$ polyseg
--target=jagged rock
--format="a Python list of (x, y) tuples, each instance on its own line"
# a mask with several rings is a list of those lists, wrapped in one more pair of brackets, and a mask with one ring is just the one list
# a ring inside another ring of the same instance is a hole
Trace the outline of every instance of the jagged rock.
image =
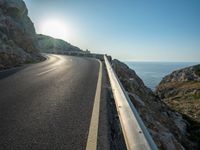
[(22, 0), (0, 0), (0, 65), (5, 67), (1, 67), (1, 69), (3, 68), (7, 68), (15, 66), (26, 62), (37, 61), (41, 59), (43, 58), (39, 55), (39, 54), (36, 35), (34, 26), (30, 19), (27, 15), (28, 15), (28, 11), (25, 4)]
[(189, 123), (184, 119), (183, 119), (182, 115), (177, 112), (173, 111), (157, 96), (148, 88), (144, 84), (142, 80), (137, 76), (137, 74), (126, 65), (117, 60), (113, 60), (112, 63), (114, 69), (126, 91), (129, 93), (130, 98), (132, 102), (135, 106), (140, 115), (153, 138), (157, 145), (159, 149), (173, 150), (174, 149), (185, 149), (183, 148), (193, 149), (197, 148), (197, 144), (189, 139), (189, 134), (187, 128)]
[(160, 83), (160, 85), (165, 83), (174, 82), (180, 82), (195, 81), (199, 82), (200, 80), (200, 65), (196, 65), (194, 66), (193, 66), (182, 69), (175, 71), (163, 78), (163, 79)]

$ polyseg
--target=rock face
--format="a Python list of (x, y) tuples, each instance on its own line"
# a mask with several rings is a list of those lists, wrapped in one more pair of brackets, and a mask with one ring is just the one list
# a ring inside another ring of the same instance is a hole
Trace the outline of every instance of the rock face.
[(197, 144), (189, 139), (190, 135), (187, 128), (189, 123), (181, 117), (183, 116), (177, 112), (173, 111), (157, 96), (148, 88), (144, 84), (142, 80), (137, 76), (135, 72), (126, 65), (117, 60), (113, 60), (112, 63), (115, 70), (122, 84), (128, 93), (134, 105), (138, 111), (150, 133), (151, 134), (159, 149), (165, 149), (169, 150), (182, 149), (186, 148), (189, 149), (193, 149), (197, 148)]
[(37, 36), (39, 47), (40, 52), (53, 53), (62, 53), (71, 51), (76, 52), (74, 51), (80, 52), (81, 50), (81, 49), (77, 47), (72, 45), (69, 43), (65, 41), (60, 39), (56, 39), (48, 36), (39, 34), (38, 36), (37, 34)]
[(163, 78), (163, 79), (160, 83), (160, 85), (163, 84), (171, 82), (189, 82), (191, 81), (200, 82), (200, 65), (197, 65), (193, 66), (182, 69), (175, 71)]
[(34, 26), (30, 19), (27, 15), (28, 15), (28, 11), (25, 4), (22, 0), (0, 0), (0, 69), (3, 69), (11, 67), (22, 64), (23, 63), (35, 61), (39, 60), (42, 58), (38, 53), (36, 36)]

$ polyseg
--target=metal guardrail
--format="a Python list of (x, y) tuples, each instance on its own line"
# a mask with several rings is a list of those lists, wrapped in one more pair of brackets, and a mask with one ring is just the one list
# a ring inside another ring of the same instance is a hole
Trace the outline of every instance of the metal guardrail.
[(113, 94), (115, 101), (116, 106), (122, 129), (126, 144), (128, 150), (157, 150), (157, 147), (149, 133), (138, 113), (136, 109), (133, 105), (128, 95), (124, 89), (113, 69), (110, 64), (110, 63), (107, 58), (107, 56), (104, 56), (104, 58), (109, 78)]

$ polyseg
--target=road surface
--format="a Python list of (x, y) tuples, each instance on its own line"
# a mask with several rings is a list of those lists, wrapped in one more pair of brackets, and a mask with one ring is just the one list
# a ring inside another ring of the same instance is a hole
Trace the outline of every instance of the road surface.
[(92, 113), (99, 72), (99, 62), (94, 59), (57, 55), (48, 55), (48, 59), (43, 62), (2, 72), (0, 72), (0, 149), (5, 150), (27, 150), (31, 149), (44, 150), (48, 150), (55, 149), (60, 150), (64, 149), (75, 150), (81, 150), (86, 148), (86, 146)]

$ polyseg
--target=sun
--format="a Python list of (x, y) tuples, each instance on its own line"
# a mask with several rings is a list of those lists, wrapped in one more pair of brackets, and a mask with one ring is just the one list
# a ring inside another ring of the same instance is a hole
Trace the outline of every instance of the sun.
[(40, 28), (40, 33), (42, 34), (51, 36), (55, 38), (62, 39), (68, 41), (72, 35), (72, 30), (70, 26), (63, 21), (62, 20), (54, 19), (47, 19), (49, 20), (45, 20), (41, 23)]

